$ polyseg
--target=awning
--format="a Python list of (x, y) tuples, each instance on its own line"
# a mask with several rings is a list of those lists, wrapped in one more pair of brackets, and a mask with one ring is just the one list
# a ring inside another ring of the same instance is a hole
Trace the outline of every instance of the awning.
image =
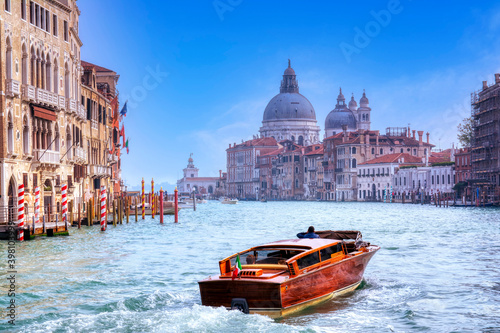
[(56, 121), (57, 119), (57, 117), (54, 111), (49, 109), (47, 109), (37, 106), (32, 106), (33, 108), (34, 113), (34, 117), (36, 117), (47, 120), (52, 121)]

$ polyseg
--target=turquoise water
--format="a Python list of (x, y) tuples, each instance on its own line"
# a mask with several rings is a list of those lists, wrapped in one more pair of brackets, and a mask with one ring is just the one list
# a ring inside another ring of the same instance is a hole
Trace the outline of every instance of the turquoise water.
[[(1, 315), (0, 330), (21, 332), (341, 332), (500, 332), (500, 210), (485, 208), (438, 208), (430, 206), (373, 203), (283, 202), (241, 202), (236, 205), (222, 205), (215, 201), (197, 206), (196, 212), (187, 209), (180, 211), (180, 223), (174, 225), (172, 216), (166, 217), (163, 226), (149, 218), (112, 227), (102, 234), (97, 226), (70, 229), (71, 236), (38, 239), (17, 245), (17, 318), (15, 326), (8, 325), (5, 308), (8, 304), (7, 283), (2, 281), (0, 299)], [(362, 231), (364, 239), (382, 247), (367, 267), (364, 283), (352, 294), (335, 299), (281, 320), (202, 306), (197, 281), (209, 275), (218, 275), (218, 260), (249, 247), (270, 241), (295, 237), (296, 232), (305, 231), (310, 224), (318, 229), (356, 229)], [(0, 272), (5, 273), (7, 266), (7, 243), (3, 240), (0, 244)]]

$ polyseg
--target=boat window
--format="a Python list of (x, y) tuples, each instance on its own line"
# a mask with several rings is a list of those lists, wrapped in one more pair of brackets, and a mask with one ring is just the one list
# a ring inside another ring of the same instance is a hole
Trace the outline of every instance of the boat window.
[(319, 258), (319, 254), (318, 252), (314, 252), (301, 258), (297, 259), (297, 264), (299, 268), (299, 269), (303, 269), (312, 265), (316, 264), (320, 262)]
[[(242, 265), (263, 264), (285, 264), (285, 261), (303, 252), (303, 250), (285, 249), (269, 248), (264, 249), (257, 249), (245, 252), (240, 254), (240, 262)], [(231, 264), (234, 265), (236, 260), (236, 256), (231, 259)]]
[(342, 248), (342, 244), (340, 243), (338, 243), (330, 247), (325, 248), (321, 250), (320, 249), (321, 259), (323, 261), (330, 259), (331, 259), (332, 254), (343, 251)]

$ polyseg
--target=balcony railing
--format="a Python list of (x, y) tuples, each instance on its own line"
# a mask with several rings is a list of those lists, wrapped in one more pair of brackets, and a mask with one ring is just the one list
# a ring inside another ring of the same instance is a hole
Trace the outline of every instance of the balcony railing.
[(72, 113), (76, 113), (77, 109), (77, 104), (76, 100), (72, 99), (68, 99), (67, 102), (67, 108), (68, 112)]
[(54, 107), (58, 107), (59, 105), (59, 96), (46, 90), (37, 87), (36, 92), (36, 101), (41, 104), (43, 104)]
[(86, 111), (84, 106), (80, 104), (79, 103), (77, 110), (76, 109), (76, 114), (77, 118), (81, 120), (85, 120), (86, 118)]
[(65, 102), (66, 100), (64, 96), (60, 96), (59, 94), (58, 99), (58, 106), (60, 109), (64, 109), (66, 106), (66, 102)]
[(113, 154), (114, 155), (109, 155), (108, 157), (108, 161), (111, 165), (112, 164), (118, 163), (119, 159), (118, 156)]
[(14, 79), (10, 79), (6, 81), (7, 96), (8, 95), (12, 97), (21, 95), (20, 94), (20, 85), (19, 81), (13, 80)]
[(36, 89), (34, 86), (28, 85), (22, 85), (22, 97), (30, 101), (36, 101)]
[(98, 165), (88, 165), (88, 173), (90, 176), (101, 177), (111, 176), (111, 168), (106, 166)]
[(35, 157), (35, 162), (39, 162), (39, 163), (56, 165), (60, 164), (60, 152), (56, 151), (40, 149), (33, 149), (34, 159)]
[(81, 147), (75, 147), (74, 150), (73, 161), (76, 163), (85, 163), (86, 161), (86, 151)]

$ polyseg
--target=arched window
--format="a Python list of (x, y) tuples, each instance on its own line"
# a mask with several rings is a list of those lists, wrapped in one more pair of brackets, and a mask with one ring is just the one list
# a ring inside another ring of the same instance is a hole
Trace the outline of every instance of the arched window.
[(58, 65), (57, 60), (58, 59), (54, 58), (54, 62), (53, 77), (53, 92), (57, 94), (59, 93), (59, 88), (58, 71)]
[(297, 179), (295, 179), (295, 188), (299, 188), (299, 180)]
[(45, 89), (46, 83), (46, 77), (45, 73), (46, 69), (45, 64), (46, 66), (46, 61), (44, 52), (42, 51), (41, 55), (40, 68), (40, 75), (41, 79), (40, 84), (40, 88)]
[(208, 188), (208, 192), (209, 194), (213, 194), (213, 189), (212, 185), (209, 185)]
[(356, 147), (352, 147), (352, 154), (356, 154)]
[(29, 141), (29, 125), (26, 115), (23, 119), (23, 154), (25, 155), (29, 155), (29, 146), (30, 148)]
[(52, 70), (51, 65), (50, 58), (49, 54), (47, 54), (45, 66), (46, 80), (45, 89), (49, 91), (51, 91), (52, 75)]
[(12, 79), (12, 49), (11, 42), (9, 37), (7, 37), (6, 44), (6, 79), (8, 80)]
[(9, 111), (8, 120), (8, 144), (7, 149), (8, 147), (8, 153), (12, 154), (14, 151), (14, 144), (13, 125), (13, 121), (11, 113)]
[(72, 145), (72, 141), (71, 130), (70, 126), (67, 126), (66, 131), (66, 145), (67, 155), (67, 159), (70, 160), (72, 159), (72, 149), (73, 149)]
[(54, 145), (53, 149), (58, 152), (60, 152), (60, 137), (59, 128), (57, 124), (55, 124), (55, 138)]
[(299, 136), (298, 140), (298, 144), (302, 146), (304, 143), (304, 141), (303, 136)]
[(291, 141), (295, 143), (295, 138), (292, 134), (291, 139)]
[(355, 158), (353, 159), (352, 160), (352, 168), (356, 168), (357, 166), (357, 162)]
[(70, 72), (68, 64), (66, 62), (65, 67), (65, 87), (64, 85), (65, 92), (65, 96), (68, 100), (70, 97)]
[(384, 154), (383, 153), (383, 149), (381, 147), (380, 151), (380, 155)]
[(366, 114), (366, 121), (369, 121), (369, 116), (370, 115)]
[(27, 83), (28, 85), (28, 55), (25, 44), (23, 44), (22, 47), (22, 55), (21, 68), (22, 74), (21, 72), (22, 80), (22, 84), (26, 85)]
[(31, 61), (30, 76), (31, 80), (30, 81), (32, 86), (36, 86), (36, 65), (37, 61), (36, 58), (36, 54), (34, 49), (32, 46), (31, 51)]

